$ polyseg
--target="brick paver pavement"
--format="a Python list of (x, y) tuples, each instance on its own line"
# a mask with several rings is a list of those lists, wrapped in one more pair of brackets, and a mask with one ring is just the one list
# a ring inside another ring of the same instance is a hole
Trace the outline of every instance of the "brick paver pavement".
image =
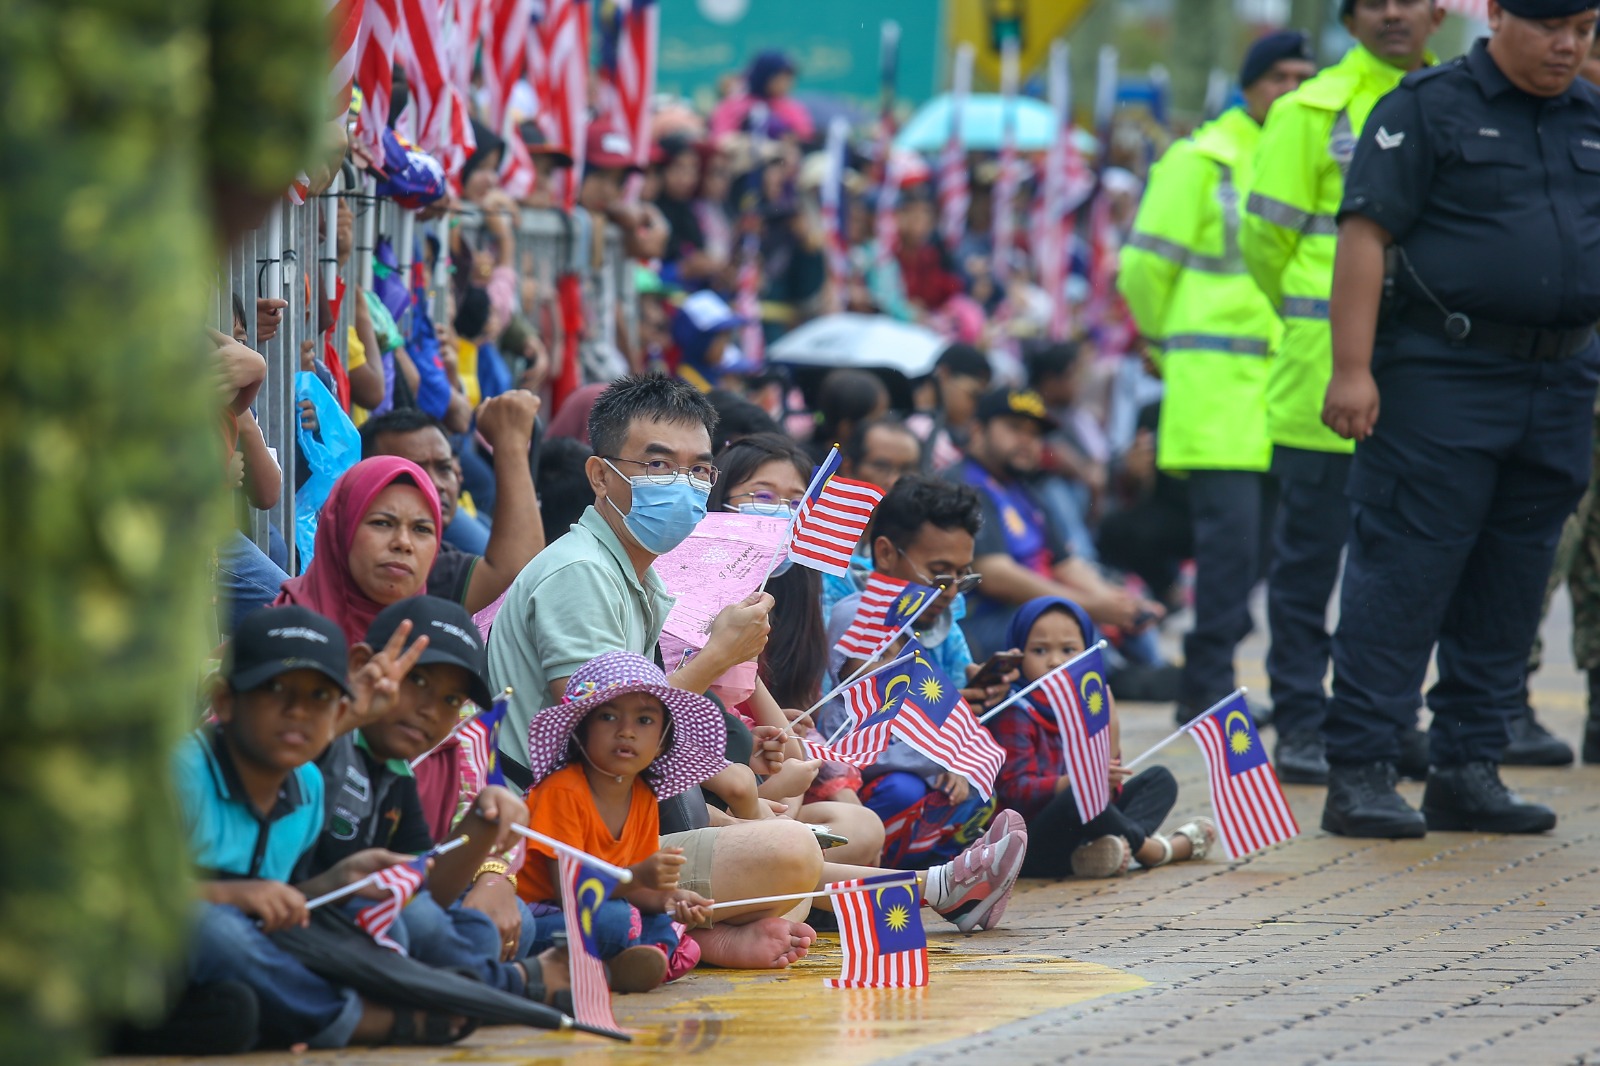
[[(654, 995), (617, 999), (618, 1018), (642, 1033), (632, 1047), (509, 1029), (483, 1030), (455, 1049), (345, 1052), (328, 1059), (355, 1064), (473, 1062), (591, 1066), (665, 1052), (705, 1063), (992, 1063), (1007, 1066), (1089, 1059), (1115, 1063), (1181, 1063), (1218, 1057), (1237, 1063), (1600, 1063), (1600, 930), (1594, 920), (1600, 891), (1600, 769), (1507, 770), (1514, 787), (1557, 810), (1562, 822), (1552, 834), (1521, 838), (1439, 833), (1414, 843), (1344, 840), (1320, 832), (1321, 789), (1288, 789), (1303, 835), (1294, 842), (1238, 862), (1184, 864), (1101, 882), (1022, 883), (999, 931), (963, 938), (929, 915), (933, 984), (925, 990), (831, 992), (820, 983), (837, 961), (837, 940), (826, 936), (811, 959), (783, 975), (702, 971)], [(1536, 689), (1543, 719), (1570, 740), (1582, 732), (1582, 689), (1564, 650), (1564, 616), (1551, 623), (1550, 662)], [(1182, 793), (1169, 827), (1207, 808), (1198, 752), (1186, 739), (1158, 759), (1178, 774)], [(1125, 706), (1124, 747), (1130, 757), (1170, 731), (1170, 707)], [(1264, 691), (1258, 636), (1246, 650), (1243, 681)], [(1420, 802), (1421, 785), (1406, 785), (1408, 798)], [(290, 1061), (281, 1056), (251, 1056), (251, 1062)]]

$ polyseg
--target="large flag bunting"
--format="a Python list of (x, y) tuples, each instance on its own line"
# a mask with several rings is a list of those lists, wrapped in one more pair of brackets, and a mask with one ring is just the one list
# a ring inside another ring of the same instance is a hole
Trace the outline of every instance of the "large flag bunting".
[(833, 897), (843, 959), (840, 977), (825, 981), (830, 988), (891, 987), (919, 987), (928, 984), (927, 942), (920, 915), (920, 892), (915, 878), (899, 872), (827, 884), (828, 890), (843, 890)]
[(1238, 694), (1199, 719), (1188, 730), (1198, 743), (1207, 766), (1210, 789), (1220, 841), (1228, 858), (1232, 860), (1294, 837), (1300, 832), (1249, 712), (1243, 694)]

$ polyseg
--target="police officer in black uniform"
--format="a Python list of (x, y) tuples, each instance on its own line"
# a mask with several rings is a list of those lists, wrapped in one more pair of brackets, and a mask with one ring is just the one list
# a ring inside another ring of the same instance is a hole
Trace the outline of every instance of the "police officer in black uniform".
[[(1600, 94), (1575, 78), (1594, 38), (1599, 0), (1489, 0), (1492, 37), (1452, 63), (1412, 74), (1378, 104), (1363, 127), (1342, 202), (1331, 306), (1334, 369), (1322, 418), (1334, 431), (1358, 441), (1347, 487), (1353, 520), (1333, 654), (1334, 690), (1324, 729), (1331, 771), (1322, 828), (1352, 837), (1417, 838), (1431, 829), (1533, 833), (1553, 828), (1555, 812), (1515, 797), (1498, 777), (1510, 718), (1521, 711), (1526, 656), (1539, 621), (1543, 585), (1564, 520), (1585, 490), (1589, 472), (1592, 412), (1600, 361), (1594, 328), (1600, 317)], [(1429, 691), (1431, 771), (1419, 813), (1394, 790), (1400, 737), (1414, 723), (1414, 702), (1436, 643), (1439, 680)]]

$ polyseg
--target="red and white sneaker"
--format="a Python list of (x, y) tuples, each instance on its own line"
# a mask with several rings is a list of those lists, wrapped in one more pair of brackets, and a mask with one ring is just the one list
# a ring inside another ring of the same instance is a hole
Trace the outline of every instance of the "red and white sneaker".
[(924, 895), (925, 902), (964, 933), (997, 927), (1004, 913), (1012, 888), (1024, 861), (1028, 839), (1024, 820), (1015, 811), (1005, 810), (998, 813), (985, 835), (947, 864), (929, 870)]

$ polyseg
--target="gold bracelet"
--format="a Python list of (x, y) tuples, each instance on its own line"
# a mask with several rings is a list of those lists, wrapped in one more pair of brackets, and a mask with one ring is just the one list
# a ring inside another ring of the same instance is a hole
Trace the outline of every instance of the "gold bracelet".
[(497, 874), (509, 880), (511, 871), (508, 863), (502, 860), (492, 858), (486, 860), (478, 867), (473, 876), (472, 882), (475, 886), (477, 881), (486, 874)]

